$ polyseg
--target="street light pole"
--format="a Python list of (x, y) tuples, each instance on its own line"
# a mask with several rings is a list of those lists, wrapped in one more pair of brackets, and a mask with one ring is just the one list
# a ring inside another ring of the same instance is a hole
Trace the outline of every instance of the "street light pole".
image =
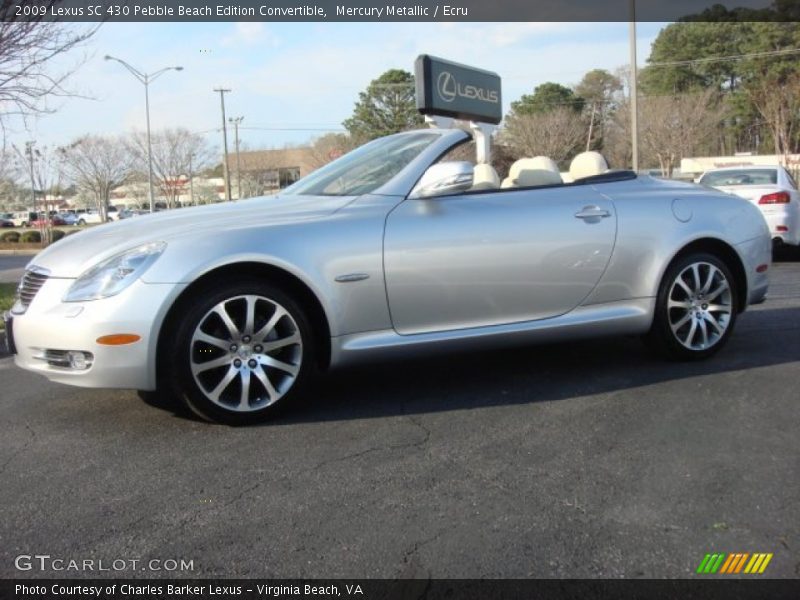
[(149, 85), (162, 74), (171, 70), (182, 71), (184, 67), (178, 66), (166, 67), (150, 74), (143, 73), (121, 59), (106, 54), (105, 60), (112, 60), (121, 64), (138, 80), (143, 84), (145, 89), (146, 111), (146, 128), (148, 156), (148, 175), (149, 193), (150, 213), (154, 212), (155, 207), (153, 177), (153, 164), (151, 134), (149, 98)]
[(229, 121), (233, 124), (235, 133), (235, 141), (237, 186), (237, 199), (242, 199), (241, 174), (240, 156), (239, 137), (239, 126), (243, 119), (243, 115), (235, 118), (230, 118)]
[(225, 188), (226, 201), (230, 202), (232, 200), (231, 195), (231, 187), (229, 174), (228, 155), (227, 133), (225, 111), (224, 94), (232, 91), (230, 89), (220, 88), (214, 88), (213, 92), (218, 92), (220, 95), (222, 119), (223, 144), (224, 150), (223, 172)]

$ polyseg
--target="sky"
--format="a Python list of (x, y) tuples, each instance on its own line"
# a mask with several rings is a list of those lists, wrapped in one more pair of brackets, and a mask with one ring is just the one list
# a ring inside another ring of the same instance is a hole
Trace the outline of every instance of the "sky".
[[(414, 58), (424, 53), (498, 72), (502, 78), (504, 114), (512, 101), (547, 80), (573, 86), (592, 68), (612, 70), (629, 63), (628, 23), (285, 23), (243, 22), (233, 23), (105, 23), (82, 51), (60, 59), (55, 68), (62, 69), (83, 62), (67, 87), (80, 96), (52, 101), (55, 113), (13, 125), (7, 140), (20, 145), (31, 139), (42, 145), (61, 146), (84, 134), (118, 134), (145, 129), (144, 87), (117, 62), (102, 60), (106, 54), (123, 59), (141, 71), (151, 73), (168, 66), (183, 66), (182, 72), (169, 71), (150, 85), (151, 124), (153, 131), (166, 127), (184, 127), (207, 136), (212, 146), (222, 148), (220, 98), (212, 89), (222, 87), (233, 90), (225, 96), (227, 117), (244, 117), (240, 131), (242, 148), (257, 149), (302, 144), (330, 130), (342, 130), (341, 122), (350, 115), (359, 92), (388, 68), (400, 68), (413, 72)], [(662, 24), (640, 22), (637, 33), (638, 63), (643, 66)]]

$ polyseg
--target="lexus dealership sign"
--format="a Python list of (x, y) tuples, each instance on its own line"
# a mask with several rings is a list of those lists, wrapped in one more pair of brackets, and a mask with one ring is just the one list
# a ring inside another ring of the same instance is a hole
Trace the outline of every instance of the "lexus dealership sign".
[(495, 124), (502, 120), (501, 78), (496, 73), (474, 68), (427, 55), (420, 55), (415, 62), (416, 96), (417, 108), (421, 114), (443, 116)]

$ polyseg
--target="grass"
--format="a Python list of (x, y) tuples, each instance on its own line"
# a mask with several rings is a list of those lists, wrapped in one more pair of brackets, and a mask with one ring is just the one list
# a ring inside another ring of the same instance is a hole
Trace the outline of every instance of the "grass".
[[(13, 283), (0, 283), (0, 315), (7, 310), (10, 309), (14, 302), (15, 293), (17, 284)], [(5, 329), (1, 318), (0, 319), (0, 330)]]

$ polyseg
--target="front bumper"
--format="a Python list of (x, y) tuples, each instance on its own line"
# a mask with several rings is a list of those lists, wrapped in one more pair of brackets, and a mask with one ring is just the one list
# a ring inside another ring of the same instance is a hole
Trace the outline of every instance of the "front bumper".
[[(736, 245), (736, 247), (741, 258), (747, 279), (748, 298), (746, 300), (748, 305), (762, 302), (767, 294), (769, 283), (769, 271), (772, 259), (772, 244), (770, 238), (766, 235)], [(768, 268), (760, 273), (757, 268), (765, 264)]]
[[(87, 302), (61, 302), (74, 280), (51, 278), (44, 283), (24, 314), (13, 314), (13, 341), (16, 348), (15, 362), (19, 367), (45, 376), (52, 381), (82, 387), (113, 388), (154, 390), (156, 386), (156, 355), (158, 334), (169, 307), (187, 284), (148, 284), (138, 281), (118, 295), (109, 298)], [(72, 351), (87, 352), (93, 355), (91, 366), (84, 370), (50, 364), (46, 359), (47, 351)], [(135, 343), (115, 346), (97, 344), (97, 338), (114, 334), (133, 334), (141, 338)]]

